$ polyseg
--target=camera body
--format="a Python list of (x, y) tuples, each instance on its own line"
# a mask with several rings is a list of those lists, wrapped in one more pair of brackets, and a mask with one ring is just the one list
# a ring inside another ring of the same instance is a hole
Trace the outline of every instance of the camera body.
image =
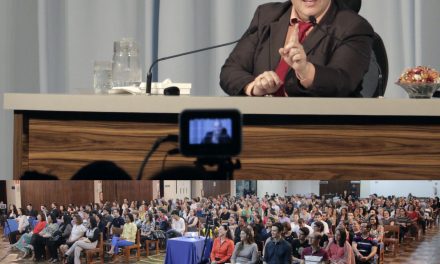
[(179, 134), (180, 151), (183, 155), (188, 157), (209, 158), (231, 157), (239, 155), (241, 151), (242, 141), (242, 118), (241, 113), (237, 110), (230, 109), (220, 110), (205, 110), (186, 110), (181, 113), (179, 117), (179, 121), (180, 135)]

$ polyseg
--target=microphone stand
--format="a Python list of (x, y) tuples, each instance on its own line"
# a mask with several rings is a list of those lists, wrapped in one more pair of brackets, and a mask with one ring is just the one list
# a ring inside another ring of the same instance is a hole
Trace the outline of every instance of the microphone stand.
[(184, 56), (201, 52), (219, 48), (222, 47), (229, 46), (237, 43), (243, 39), (251, 34), (255, 33), (258, 29), (259, 28), (255, 26), (248, 29), (243, 36), (239, 39), (238, 40), (222, 44), (209, 47), (196, 50), (182, 53), (173, 55), (171, 56), (164, 57), (154, 60), (149, 69), (146, 80), (146, 92), (147, 94), (151, 94), (152, 77), (152, 70), (159, 62), (167, 60)]

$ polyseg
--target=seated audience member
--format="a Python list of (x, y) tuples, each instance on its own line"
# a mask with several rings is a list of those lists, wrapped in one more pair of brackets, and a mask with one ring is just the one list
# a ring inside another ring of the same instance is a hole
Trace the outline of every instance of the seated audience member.
[(42, 260), (45, 254), (45, 247), (49, 238), (53, 237), (53, 235), (58, 229), (58, 224), (55, 216), (51, 214), (50, 213), (47, 217), (47, 224), (45, 228), (40, 232), (36, 234), (33, 234), (33, 236), (31, 239), (31, 245), (33, 246), (35, 254), (35, 260), (38, 261)]
[(145, 216), (145, 220), (142, 222), (140, 230), (141, 230), (141, 244), (144, 245), (145, 245), (146, 240), (153, 240), (154, 238), (151, 232), (155, 230), (155, 221), (153, 215), (150, 213), (149, 213)]
[(79, 238), (69, 249), (65, 254), (66, 259), (70, 259), (69, 258), (73, 253), (74, 257), (74, 264), (81, 264), (80, 256), (82, 251), (85, 249), (92, 249), (96, 248), (99, 238), (100, 232), (97, 226), (97, 222), (95, 218), (91, 217), (89, 221), (89, 226), (83, 237)]
[(257, 260), (258, 254), (258, 248), (253, 238), (251, 229), (246, 228), (241, 231), (240, 236), (241, 241), (236, 244), (235, 247), (234, 251), (231, 258), (231, 263), (234, 264), (244, 263), (249, 264), (256, 264), (258, 259)]
[(60, 248), (61, 256), (64, 256), (65, 252), (79, 239), (83, 236), (87, 229), (83, 224), (82, 218), (81, 218), (79, 214), (77, 214), (74, 216), (72, 229), (69, 237), (66, 241), (66, 243), (61, 245)]
[(300, 228), (303, 227), (305, 227), (309, 229), (309, 235), (313, 234), (314, 230), (311, 226), (307, 225), (304, 219), (300, 218), (299, 217), (298, 223)]
[(18, 228), (17, 230), (10, 233), (9, 236), (10, 244), (15, 244), (17, 241), (17, 235), (22, 235), (27, 232), (26, 231), (26, 230), (29, 226), (29, 222), (27, 216), (23, 214), (22, 208), (18, 208), (17, 211), (17, 216), (15, 219), (18, 223)]
[(220, 218), (222, 222), (228, 221), (230, 217), (231, 214), (230, 213), (227, 207), (223, 207), (221, 212), (220, 214)]
[(368, 224), (369, 223), (371, 227), (370, 233), (371, 237), (373, 237), (379, 243), (383, 242), (384, 230), (383, 226), (377, 222), (379, 222), (377, 215), (370, 215)]
[(321, 235), (321, 238), (319, 243), (320, 247), (324, 248), (328, 245), (329, 239), (327, 235), (325, 234), (324, 233), (324, 226), (322, 222), (318, 221), (319, 222), (315, 222), (313, 226), (314, 228), (314, 234), (317, 233)]
[(285, 223), (285, 222), (290, 224), (290, 219), (286, 214), (284, 209), (280, 209), (278, 216), (279, 216), (278, 221), (278, 222), (282, 224)]
[(331, 239), (326, 249), (329, 257), (330, 262), (336, 264), (354, 264), (355, 260), (352, 248), (347, 239), (348, 232), (343, 228), (341, 227), (336, 229), (334, 238)]
[(313, 220), (314, 218), (314, 222), (311, 225), (312, 228), (314, 228), (314, 226), (317, 222), (321, 222), (323, 224), (323, 228), (324, 227), (322, 232), (327, 235), (330, 233), (330, 230), (327, 222), (323, 221), (322, 214), (321, 212), (317, 211), (314, 215)]
[(165, 232), (169, 229), (168, 218), (166, 215), (166, 210), (162, 208), (161, 207), (158, 211), (157, 220), (156, 219), (156, 224), (159, 225), (159, 229)]
[(232, 239), (233, 240), (235, 241), (235, 230), (238, 226), (234, 217), (232, 216), (231, 216), (228, 221), (228, 227), (231, 233)]
[(114, 209), (113, 212), (113, 219), (110, 223), (106, 224), (108, 225), (108, 229), (110, 230), (112, 235), (114, 235), (118, 236), (122, 231), (121, 227), (122, 228), (124, 226), (125, 222), (124, 218), (120, 215), (120, 210), (118, 209)]
[(26, 207), (27, 211), (27, 215), (30, 217), (33, 217), (35, 219), (37, 218), (38, 212), (34, 209), (33, 208), (32, 204), (28, 204)]
[(125, 223), (123, 227), (123, 231), (120, 237), (113, 236), (111, 244), (111, 248), (107, 253), (111, 255), (119, 253), (119, 247), (129, 246), (134, 245), (134, 244), (136, 240), (137, 227), (134, 222), (134, 218), (132, 214), (128, 213), (125, 219)]
[(246, 228), (247, 224), (247, 217), (245, 216), (240, 216), (238, 221), (238, 225), (236, 229), (235, 227), (234, 240), (235, 244), (237, 244), (240, 240), (240, 234), (242, 230)]
[(298, 238), (293, 240), (291, 245), (292, 249), (292, 257), (293, 263), (300, 263), (302, 254), (304, 249), (308, 247), (310, 247), (308, 236), (309, 236), (309, 229), (305, 227), (301, 227), (298, 232), (299, 235)]
[(398, 214), (395, 218), (397, 224), (399, 225), (400, 229), (399, 243), (401, 243), (403, 240), (406, 234), (410, 229), (410, 227), (412, 224), (411, 220), (407, 217), (406, 212), (406, 211), (403, 207), (398, 209), (397, 210)]
[(324, 249), (320, 246), (320, 242), (322, 237), (323, 236), (319, 233), (314, 232), (310, 237), (310, 247), (305, 248), (302, 253), (301, 257), (302, 263), (305, 263), (305, 260), (310, 257), (315, 257), (313, 261), (324, 264), (325, 263), (329, 263), (329, 258), (326, 250)]
[(218, 236), (214, 241), (212, 249), (210, 256), (211, 262), (211, 264), (222, 264), (230, 262), (230, 260), (234, 251), (234, 245), (230, 231), (226, 225), (221, 225), (218, 229)]
[(16, 218), (18, 215), (18, 211), (15, 205), (14, 204), (10, 204), (8, 214), (8, 219), (16, 219)]
[(38, 223), (37, 223), (32, 231), (32, 232), (27, 233), (22, 235), (21, 237), (15, 245), (14, 243), (14, 247), (23, 252), (24, 252), (24, 255), (20, 258), (24, 258), (33, 251), (33, 248), (31, 244), (31, 241), (33, 234), (39, 234), (46, 226), (46, 218), (44, 214), (40, 212), (37, 216)]
[(264, 226), (262, 222), (262, 219), (260, 215), (256, 214), (254, 217), (254, 221), (252, 225), (254, 233), (255, 243), (257, 244), (259, 252), (260, 251), (262, 251), (263, 247), (264, 240), (263, 239), (264, 231)]
[(187, 218), (187, 232), (198, 232), (198, 226), (199, 222), (198, 218), (195, 214), (195, 212), (194, 210), (190, 210), (189, 212), (189, 216)]
[(384, 226), (387, 225), (394, 225), (395, 223), (395, 219), (391, 217), (390, 212), (388, 210), (384, 210), (383, 213), (382, 223)]
[(263, 259), (265, 264), (290, 264), (292, 256), (292, 250), (291, 246), (288, 242), (284, 240), (282, 236), (283, 231), (283, 227), (281, 223), (276, 223), (272, 225), (271, 233), (271, 237), (267, 239), (263, 251)]
[(378, 247), (376, 240), (371, 237), (370, 232), (371, 226), (366, 223), (361, 223), (361, 234), (356, 235), (353, 241), (352, 245), (353, 249), (356, 259), (356, 263), (359, 264), (375, 263), (376, 261), (375, 257), (377, 252)]
[(283, 224), (282, 222), (284, 232), (283, 233), (283, 238), (290, 244), (292, 244), (292, 241), (297, 238), (298, 238), (297, 233), (292, 232), (291, 226), (290, 222), (284, 222)]
[(48, 249), (50, 254), (50, 258), (49, 262), (53, 262), (54, 263), (58, 262), (58, 251), (57, 249), (63, 244), (65, 244), (71, 233), (72, 229), (72, 223), (71, 225), (72, 220), (68, 214), (64, 214), (62, 218), (61, 217), (61, 222), (59, 226), (57, 231), (53, 234), (53, 236), (48, 239), (47, 244)]
[(171, 229), (166, 232), (167, 236), (167, 238), (171, 238), (178, 237), (182, 236), (184, 233), (186, 228), (184, 219), (180, 217), (177, 210), (176, 210), (171, 213), (172, 218)]

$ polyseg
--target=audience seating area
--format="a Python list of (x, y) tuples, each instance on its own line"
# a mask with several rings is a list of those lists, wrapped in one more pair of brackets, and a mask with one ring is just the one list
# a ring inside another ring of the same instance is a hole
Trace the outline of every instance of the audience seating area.
[[(258, 248), (258, 255), (264, 258), (264, 248), (272, 235), (270, 229), (278, 223), (285, 223), (281, 237), (288, 241), (295, 253), (294, 243), (303, 228), (308, 228), (311, 232), (309, 238), (318, 233), (320, 238), (326, 236), (329, 241), (336, 240), (336, 230), (344, 230), (348, 235), (347, 242), (363, 236), (370, 238), (378, 248), (374, 263), (385, 264), (388, 258), (395, 258), (407, 248), (415, 247), (424, 237), (426, 230), (438, 228), (439, 198), (395, 197), (380, 197), (373, 195), (367, 198), (358, 198), (347, 194), (338, 196), (322, 198), (317, 196), (307, 196), (299, 195), (280, 197), (276, 195), (261, 197), (250, 195), (243, 197), (232, 197), (226, 196), (178, 199), (171, 200), (157, 199), (150, 201), (118, 201), (81, 205), (58, 205), (54, 202), (48, 207), (39, 204), (40, 210), (36, 211), (29, 205), (22, 209), (11, 205), (6, 215), (2, 216), (2, 233), (8, 241), (24, 241), (28, 233), (38, 227), (42, 218), (36, 214), (43, 214), (47, 220), (52, 215), (56, 217), (55, 227), (62, 228), (64, 216), (74, 219), (79, 216), (85, 231), (89, 226), (92, 218), (97, 220), (97, 227), (100, 231), (96, 248), (82, 250), (81, 261), (85, 263), (102, 263), (118, 260), (128, 263), (132, 260), (140, 261), (141, 256), (157, 255), (165, 251), (166, 239), (182, 235), (186, 232), (195, 232), (204, 235), (207, 222), (215, 227), (209, 236), (215, 240), (220, 234), (220, 226), (227, 225), (234, 243), (240, 241), (240, 230), (249, 229)], [(134, 244), (122, 247), (112, 256), (107, 254), (112, 244), (111, 237), (123, 234), (125, 228), (129, 221), (130, 214), (137, 229)], [(49, 243), (45, 245), (44, 257), (54, 263), (62, 263), (67, 261), (59, 250), (57, 259), (50, 259)], [(10, 252), (19, 252), (22, 261), (32, 261), (31, 254), (25, 254), (25, 250), (13, 246)], [(51, 223), (47, 222), (45, 227), (41, 232), (48, 235), (45, 243), (55, 234), (57, 230), (50, 230)], [(320, 230), (317, 221), (328, 227), (328, 231)], [(328, 251), (327, 244), (323, 244), (322, 249)], [(378, 219), (379, 223), (375, 223), (372, 218)], [(31, 238), (27, 243), (33, 243)], [(355, 249), (354, 256), (358, 257)], [(184, 223), (183, 227), (178, 223)]]

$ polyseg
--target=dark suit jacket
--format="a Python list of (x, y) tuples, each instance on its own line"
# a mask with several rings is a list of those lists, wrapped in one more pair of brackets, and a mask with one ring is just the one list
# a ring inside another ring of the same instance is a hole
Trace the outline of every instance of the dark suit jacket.
[[(320, 28), (337, 38), (330, 37), (316, 27), (311, 31), (303, 43), (308, 59), (316, 67), (316, 74), (312, 87), (305, 89), (297, 79), (293, 69), (289, 71), (285, 81), (285, 88), (289, 96), (342, 97), (361, 97), (362, 81), (364, 74), (368, 71), (374, 32), (370, 24), (355, 12), (341, 9), (334, 1), (329, 10), (320, 22)], [(244, 95), (244, 88), (260, 74), (266, 71), (275, 71), (280, 61), (279, 48), (283, 47), (287, 33), (292, 7), (291, 0), (283, 3), (270, 3), (259, 6), (250, 25), (250, 29), (257, 27), (257, 31), (243, 38), (234, 49), (222, 68), (220, 76), (220, 84), (223, 90), (230, 95)], [(342, 44), (336, 38), (343, 40)]]

